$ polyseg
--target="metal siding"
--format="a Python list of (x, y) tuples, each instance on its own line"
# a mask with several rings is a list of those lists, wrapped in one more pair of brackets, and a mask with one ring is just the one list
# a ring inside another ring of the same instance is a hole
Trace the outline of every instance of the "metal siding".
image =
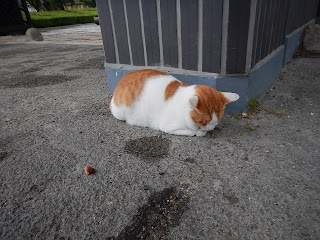
[(203, 0), (203, 59), (202, 70), (205, 72), (212, 72), (219, 73), (220, 71), (221, 46), (222, 22), (222, 10), (223, 4), (222, 0)]
[(182, 68), (190, 70), (198, 70), (198, 0), (182, 0), (181, 3), (181, 24), (182, 46)]
[(126, 5), (128, 20), (128, 25), (130, 37), (132, 56), (133, 65), (141, 66), (145, 66), (144, 56), (143, 43), (141, 29), (140, 13), (139, 8), (139, 1), (137, 0), (126, 0)]
[(130, 59), (129, 51), (128, 40), (126, 25), (124, 14), (123, 1), (115, 0), (111, 0), (111, 4), (113, 16), (115, 31), (118, 49), (119, 55), (119, 62), (122, 64), (131, 64)]
[(264, 20), (264, 32), (263, 30), (261, 41), (262, 41), (260, 55), (260, 60), (264, 58), (268, 55), (268, 49), (269, 45), (270, 37), (271, 22), (273, 9), (272, 8), (272, 0), (269, 0), (266, 7), (266, 14)]
[[(280, 46), (281, 45), (283, 44), (283, 40), (282, 42), (283, 36), (287, 35), (285, 34), (286, 30), (289, 19), (288, 20), (289, 16), (287, 15), (285, 15), (286, 9), (285, 10), (286, 4), (285, 0), (284, 1), (280, 1), (280, 5), (279, 7), (281, 10), (280, 17), (278, 23), (278, 32), (279, 32), (276, 39), (276, 45)], [(287, 23), (284, 27), (285, 18)], [(286, 7), (290, 8), (290, 5)], [(289, 13), (289, 9), (286, 10), (288, 10), (287, 13)]]
[(281, 18), (282, 13), (282, 9), (280, 9), (280, 1), (278, 1), (276, 0), (275, 3), (274, 9), (275, 13), (274, 20), (272, 35), (270, 52), (271, 52), (276, 49), (276, 48), (280, 46), (277, 41), (279, 35), (284, 34), (280, 32), (280, 27), (279, 22)]
[(229, 16), (227, 48), (227, 59), (226, 72), (230, 74), (237, 73), (244, 73), (246, 69), (246, 60), (248, 33), (249, 26), (250, 8), (251, 1), (249, 0), (237, 1), (239, 0), (230, 0), (229, 9)]
[(151, 66), (154, 65), (160, 65), (160, 58), (159, 39), (158, 26), (157, 11), (157, 7), (156, 0), (141, 0), (142, 6), (144, 25), (145, 38), (147, 55), (147, 64)]
[(313, 6), (314, 11), (312, 15), (312, 18), (310, 20), (313, 18), (318, 17), (320, 17), (320, 1), (318, 0), (314, 0), (315, 2)]
[(97, 1), (96, 0), (98, 12), (100, 25), (101, 26), (101, 30), (105, 54), (105, 58), (107, 63), (116, 63), (115, 49), (114, 45), (112, 29), (111, 22), (110, 13), (108, 3), (108, 1), (98, 0)]
[(257, 0), (256, 13), (255, 23), (254, 34), (253, 44), (252, 55), (251, 66), (254, 66), (256, 63), (256, 55), (259, 51), (257, 49), (258, 35), (260, 24), (261, 5), (262, 0)]
[(264, 50), (264, 54), (262, 55), (267, 56), (270, 52), (270, 45), (272, 40), (273, 28), (274, 20), (276, 11), (275, 7), (276, 3), (278, 0), (270, 0), (269, 7), (270, 11), (268, 23), (267, 38), (266, 44)]
[(265, 30), (265, 20), (267, 8), (267, 2), (264, 0), (262, 0), (261, 4), (260, 21), (258, 32), (257, 41), (257, 47), (256, 51), (255, 62), (258, 63), (261, 59), (261, 52), (263, 40), (263, 34)]
[(284, 44), (285, 39), (286, 35), (286, 31), (288, 23), (288, 17), (290, 5), (290, 1), (292, 0), (283, 0), (282, 3), (283, 5), (281, 9), (282, 9), (282, 15), (283, 15), (280, 22), (280, 31), (281, 35), (279, 37), (279, 43), (278, 41), (279, 46), (283, 44)]
[(178, 67), (178, 54), (177, 31), (177, 18), (176, 5), (176, 1), (168, 0), (160, 0), (161, 16), (162, 35), (163, 47), (163, 52), (164, 64), (165, 66)]
[(272, 43), (274, 33), (274, 29), (276, 24), (275, 19), (276, 21), (277, 8), (276, 8), (278, 0), (272, 0), (272, 7), (270, 19), (270, 30), (268, 36), (268, 44), (266, 50), (267, 54), (271, 53), (273, 49), (273, 45), (272, 47), (273, 41)]
[(263, 39), (263, 43), (262, 46), (260, 59), (262, 59), (266, 56), (268, 55), (268, 50), (270, 38), (270, 33), (272, 21), (273, 7), (272, 3), (273, 1), (274, 0), (269, 0), (268, 2), (267, 11), (266, 20), (264, 24), (265, 24), (265, 28), (262, 39)]

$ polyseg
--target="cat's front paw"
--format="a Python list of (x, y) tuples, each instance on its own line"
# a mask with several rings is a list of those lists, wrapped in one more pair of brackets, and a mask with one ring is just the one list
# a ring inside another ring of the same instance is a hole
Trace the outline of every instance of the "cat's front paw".
[(199, 129), (196, 134), (196, 136), (201, 137), (205, 136), (207, 131), (206, 131)]

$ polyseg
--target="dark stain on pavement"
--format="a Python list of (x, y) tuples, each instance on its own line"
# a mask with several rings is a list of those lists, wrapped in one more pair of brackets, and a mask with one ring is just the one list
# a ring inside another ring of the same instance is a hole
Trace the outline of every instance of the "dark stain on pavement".
[(12, 88), (30, 88), (44, 86), (60, 84), (66, 82), (74, 80), (79, 79), (79, 76), (54, 75), (36, 75), (38, 76), (32, 75), (25, 75), (22, 77), (17, 77), (17, 76), (10, 79), (6, 79), (0, 80), (0, 85), (1, 87)]
[(228, 203), (235, 204), (239, 202), (239, 199), (235, 196), (232, 194), (225, 194), (222, 196), (230, 202)]
[(126, 143), (125, 150), (126, 152), (134, 155), (144, 160), (149, 161), (159, 160), (167, 156), (169, 151), (170, 141), (167, 139), (161, 136), (153, 136), (151, 137), (146, 137), (140, 138), (133, 140), (131, 140)]
[(132, 240), (139, 239), (164, 239), (169, 233), (171, 228), (178, 226), (180, 224), (180, 220), (184, 212), (189, 209), (187, 204), (190, 199), (181, 192), (176, 190), (175, 186), (164, 190), (160, 192), (156, 192), (149, 197), (148, 203), (144, 205), (138, 209), (138, 213), (134, 216), (132, 220), (132, 224), (124, 228), (117, 237), (110, 237), (106, 239), (111, 240), (123, 240), (128, 239)]
[(70, 67), (65, 70), (73, 70), (90, 69), (95, 69), (104, 70), (104, 61), (105, 57), (104, 56), (100, 56), (98, 57), (89, 59), (86, 61), (74, 67)]
[(8, 155), (8, 153), (4, 150), (0, 149), (0, 162), (4, 160)]
[(185, 161), (191, 163), (196, 163), (196, 162), (195, 158), (189, 157), (190, 158), (186, 158)]
[(40, 67), (32, 67), (28, 68), (22, 71), (22, 73), (32, 73), (42, 70), (42, 68)]

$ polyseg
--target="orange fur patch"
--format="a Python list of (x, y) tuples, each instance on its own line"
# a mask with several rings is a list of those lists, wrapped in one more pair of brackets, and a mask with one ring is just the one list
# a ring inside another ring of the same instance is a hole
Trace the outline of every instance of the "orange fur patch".
[(208, 124), (212, 119), (212, 115), (214, 112), (219, 120), (223, 117), (225, 108), (225, 104), (228, 103), (228, 99), (224, 97), (224, 96), (221, 92), (214, 89), (208, 86), (204, 85), (197, 85), (195, 88), (196, 93), (195, 95), (197, 96), (199, 100), (196, 107), (197, 109), (190, 112), (190, 115), (194, 122), (198, 124), (200, 126), (204, 126)]
[(179, 87), (185, 87), (189, 86), (188, 84), (175, 80), (168, 84), (167, 88), (166, 86), (165, 95), (165, 100), (167, 101), (169, 99), (175, 94)]
[(139, 70), (131, 72), (127, 74), (120, 80), (115, 89), (113, 94), (114, 104), (118, 106), (123, 105), (130, 106), (140, 95), (144, 87), (145, 81), (149, 78), (153, 76), (164, 75), (168, 75), (168, 74), (157, 70), (149, 69), (145, 69), (143, 70)]

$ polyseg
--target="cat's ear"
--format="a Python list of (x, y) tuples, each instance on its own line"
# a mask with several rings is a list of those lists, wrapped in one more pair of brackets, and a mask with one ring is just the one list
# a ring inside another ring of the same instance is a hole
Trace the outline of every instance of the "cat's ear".
[(240, 97), (238, 94), (229, 92), (222, 92), (222, 93), (227, 100), (227, 102), (225, 104), (232, 102), (237, 101)]
[(192, 96), (189, 100), (190, 105), (192, 109), (196, 109), (196, 107), (198, 103), (199, 100), (197, 96)]

